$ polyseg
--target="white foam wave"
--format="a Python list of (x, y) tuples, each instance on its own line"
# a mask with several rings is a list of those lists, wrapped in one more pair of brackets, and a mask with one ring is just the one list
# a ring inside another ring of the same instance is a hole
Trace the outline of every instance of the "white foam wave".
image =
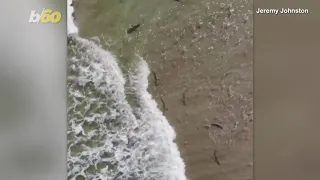
[(168, 122), (167, 120), (160, 110), (158, 109), (156, 101), (152, 98), (151, 94), (147, 91), (148, 85), (148, 78), (150, 71), (147, 64), (142, 57), (138, 56), (137, 68), (134, 73), (130, 78), (132, 85), (131, 87), (137, 96), (139, 104), (141, 108), (137, 112), (140, 116), (145, 122), (149, 122), (150, 126), (149, 131), (150, 134), (147, 136), (153, 136), (154, 141), (153, 148), (155, 149), (157, 158), (163, 162), (162, 166), (157, 170), (165, 173), (167, 177), (164, 179), (173, 180), (185, 180), (185, 166), (183, 161), (178, 150), (177, 145), (173, 142), (176, 136), (175, 132)]
[[(145, 61), (139, 58), (137, 69), (132, 72), (129, 79), (129, 88), (137, 100), (139, 107), (132, 108), (128, 102), (125, 87), (125, 80), (116, 60), (112, 54), (102, 49), (92, 42), (76, 37), (76, 41), (83, 46), (76, 50), (80, 55), (69, 60), (69, 64), (77, 74), (68, 77), (73, 80), (69, 84), (69, 99), (72, 99), (68, 110), (69, 114), (69, 127), (68, 134), (73, 139), (70, 143), (68, 157), (69, 176), (75, 178), (78, 174), (90, 179), (114, 179), (115, 177), (126, 180), (131, 178), (141, 180), (186, 180), (183, 160), (181, 158), (176, 144), (173, 142), (175, 138), (175, 132), (161, 112), (157, 107), (156, 103), (147, 91), (149, 70)], [(89, 110), (91, 106), (100, 106), (104, 111), (97, 110), (87, 114), (85, 108), (81, 109), (85, 103)], [(97, 126), (86, 133), (81, 126), (94, 123)], [(72, 148), (79, 146), (79, 143), (82, 147), (82, 151), (76, 153), (72, 153)], [(94, 173), (87, 172), (90, 167), (95, 167), (96, 169)], [(101, 163), (106, 165), (103, 170), (96, 167)], [(95, 141), (94, 147), (89, 147), (86, 143)], [(95, 97), (90, 95), (95, 93)]]
[[(175, 136), (175, 132), (161, 112), (157, 107), (156, 103), (152, 98), (151, 94), (147, 92), (149, 70), (146, 62), (139, 56), (135, 67), (129, 74), (128, 79), (124, 78), (124, 75), (119, 67), (117, 59), (109, 52), (104, 50), (94, 43), (82, 38), (74, 36), (74, 40), (77, 45), (72, 48), (75, 55), (68, 58), (68, 87), (69, 91), (68, 100), (68, 179), (74, 180), (81, 176), (86, 179), (97, 180), (186, 180), (185, 171), (185, 165), (181, 157), (177, 146), (174, 142)], [(76, 35), (79, 31), (68, 24), (69, 31)], [(136, 102), (139, 106), (132, 106), (130, 101)], [(68, 12), (69, 17), (72, 14)]]
[(74, 9), (71, 5), (73, 0), (68, 0), (67, 3), (68, 3), (67, 10), (67, 30), (68, 34), (78, 34), (78, 29), (74, 22), (74, 19), (72, 14), (74, 13)]

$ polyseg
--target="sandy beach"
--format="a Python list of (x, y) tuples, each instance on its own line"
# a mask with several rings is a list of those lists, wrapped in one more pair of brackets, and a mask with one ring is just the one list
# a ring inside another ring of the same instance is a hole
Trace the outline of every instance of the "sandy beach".
[[(95, 0), (91, 1), (77, 0), (75, 4), (75, 13), (81, 36), (85, 37), (102, 36), (120, 40), (110, 49), (120, 56), (124, 51), (124, 57), (129, 57), (137, 53), (141, 54), (147, 62), (152, 73), (149, 78), (150, 86), (149, 90), (157, 101), (159, 106), (176, 131), (179, 149), (186, 164), (186, 172), (189, 180), (253, 180), (253, 154), (252, 136), (253, 132), (252, 78), (253, 74), (253, 49), (252, 0), (224, 0), (210, 1), (206, 0), (192, 1), (185, 0), (177, 1), (163, 0), (161, 5), (159, 0), (149, 0), (147, 6), (144, 0), (139, 1), (137, 5), (128, 5), (129, 1), (111, 1), (114, 8), (121, 8), (127, 14), (122, 16), (116, 16), (107, 12), (111, 7), (104, 7), (103, 1)], [(136, 24), (141, 21), (135, 21), (143, 11), (149, 13), (143, 18), (141, 27), (128, 35), (130, 40), (122, 34), (130, 24)], [(116, 21), (109, 20), (116, 17), (124, 18)], [(159, 10), (159, 19), (156, 12), (154, 12), (154, 8)]]

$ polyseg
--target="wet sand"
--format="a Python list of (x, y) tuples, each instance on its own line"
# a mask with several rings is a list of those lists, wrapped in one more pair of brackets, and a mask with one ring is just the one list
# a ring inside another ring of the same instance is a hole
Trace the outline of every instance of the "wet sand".
[[(177, 142), (186, 165), (187, 176), (191, 180), (249, 180), (253, 179), (252, 163), (253, 159), (252, 146), (253, 121), (252, 112), (252, 68), (253, 63), (252, 44), (252, 1), (223, 1), (219, 0), (214, 2), (203, 0), (195, 2), (185, 0), (181, 2), (174, 2), (169, 13), (152, 25), (152, 33), (146, 33), (138, 37), (146, 39), (139, 51), (148, 62), (152, 73), (150, 77), (150, 91), (158, 102), (159, 106), (174, 127), (177, 133)], [(81, 32), (81, 26), (85, 26), (88, 14), (95, 6), (80, 2), (76, 13)], [(97, 36), (104, 32), (103, 27), (97, 24), (98, 28), (91, 32), (87, 29), (81, 34), (88, 37)], [(136, 34), (149, 31), (144, 25)], [(94, 21), (89, 23), (94, 26)]]

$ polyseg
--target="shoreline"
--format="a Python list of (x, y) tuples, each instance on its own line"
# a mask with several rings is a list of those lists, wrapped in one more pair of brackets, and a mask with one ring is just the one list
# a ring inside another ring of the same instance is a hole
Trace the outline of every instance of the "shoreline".
[[(165, 144), (162, 147), (166, 147), (162, 151), (170, 151), (167, 153), (161, 153), (160, 157), (167, 159), (167, 161), (173, 169), (168, 169), (164, 171), (164, 175), (170, 179), (174, 179), (179, 178), (179, 180), (188, 180), (185, 176), (185, 163), (182, 158), (176, 142), (172, 140), (173, 135), (177, 133), (173, 129), (169, 122), (166, 118), (157, 107), (154, 99), (151, 94), (147, 90), (147, 85), (145, 88), (145, 84), (146, 80), (145, 74), (149, 74), (149, 70), (147, 64), (144, 64), (144, 59), (141, 59), (137, 71), (139, 77), (143, 78), (138, 81), (142, 81), (143, 85), (140, 84), (139, 90), (143, 90), (137, 94), (139, 94), (142, 102), (146, 107), (141, 109), (143, 110), (140, 115), (142, 119), (146, 119), (150, 118), (150, 116), (154, 115), (154, 123), (159, 124), (158, 128), (153, 127), (153, 129), (158, 129), (154, 131), (161, 136), (155, 138), (162, 141), (157, 142), (160, 144)], [(68, 26), (75, 27), (68, 32), (69, 35), (78, 34), (78, 28), (71, 23), (68, 23)], [(161, 148), (160, 146), (159, 148), (155, 148), (153, 152), (161, 151)], [(159, 161), (159, 165), (160, 164), (164, 165), (163, 168), (168, 168), (165, 164), (161, 164), (164, 162)], [(164, 133), (164, 136), (160, 135), (160, 134)], [(75, 14), (70, 12), (69, 14)], [(165, 156), (171, 156), (169, 158)], [(134, 82), (138, 84), (138, 82)], [(147, 84), (150, 85), (150, 83)]]
[[(252, 131), (253, 127), (252, 118), (252, 25), (251, 4), (240, 4), (244, 2), (235, 2), (234, 7), (245, 7), (239, 10), (220, 6), (219, 2), (210, 2), (211, 9), (207, 13), (207, 6), (196, 2), (186, 2), (185, 6), (178, 6), (175, 12), (171, 13), (157, 23), (159, 28), (150, 33), (143, 54), (144, 59), (146, 59), (150, 69), (157, 76), (149, 76), (149, 91), (156, 100), (160, 109), (166, 109), (164, 114), (176, 131), (178, 144), (181, 155), (186, 164), (186, 171), (188, 180), (210, 180), (214, 178), (224, 180), (236, 180), (242, 178), (252, 179)], [(77, 16), (77, 20), (87, 16), (92, 9), (87, 9), (86, 5), (80, 4), (81, 8), (87, 10), (85, 15)], [(82, 19), (78, 22), (84, 27), (86, 22)], [(222, 129), (210, 125), (219, 123)], [(89, 37), (93, 34), (99, 36), (96, 29)], [(241, 14), (240, 18), (236, 18), (235, 13)], [(192, 6), (197, 9), (187, 9)], [(190, 17), (185, 15), (190, 13)], [(175, 37), (172, 35), (180, 35)]]

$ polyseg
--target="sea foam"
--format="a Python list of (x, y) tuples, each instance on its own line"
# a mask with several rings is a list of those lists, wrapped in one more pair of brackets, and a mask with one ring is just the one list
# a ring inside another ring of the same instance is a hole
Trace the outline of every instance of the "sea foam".
[(185, 166), (177, 146), (174, 142), (176, 133), (158, 107), (155, 101), (147, 90), (149, 70), (147, 63), (139, 55), (135, 60), (135, 66), (126, 72), (122, 72), (114, 55), (110, 52), (101, 48), (95, 43), (77, 36), (79, 30), (74, 24), (70, 12), (74, 9), (69, 5), (68, 10), (68, 33), (73, 35), (76, 44), (69, 48), (71, 52), (68, 59), (68, 162), (68, 179), (75, 179), (80, 176), (85, 179), (100, 180), (186, 180), (185, 171)]

